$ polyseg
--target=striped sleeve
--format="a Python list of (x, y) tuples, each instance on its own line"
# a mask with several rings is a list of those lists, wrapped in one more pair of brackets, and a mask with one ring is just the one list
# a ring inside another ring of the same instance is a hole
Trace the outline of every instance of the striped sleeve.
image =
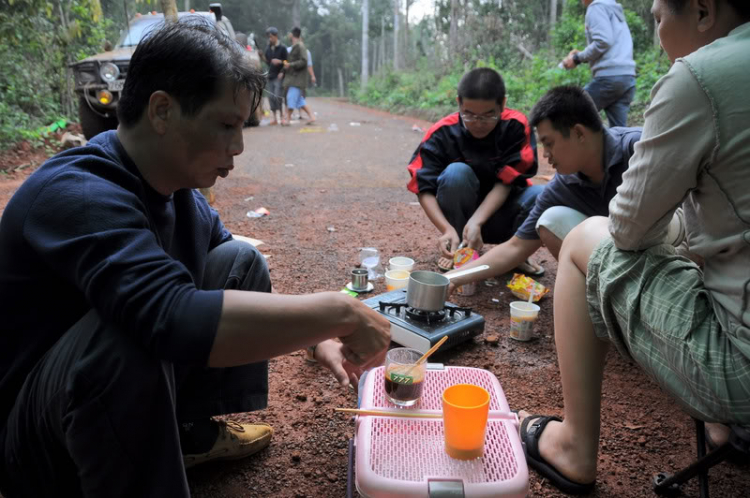
[(509, 185), (513, 184), (524, 185), (531, 185), (529, 179), (535, 175), (537, 171), (536, 143), (527, 119), (523, 113), (510, 109), (505, 109), (501, 115), (501, 119), (508, 122), (508, 127), (503, 137), (504, 152), (496, 176), (503, 184)]
[(408, 165), (408, 169), (411, 178), (406, 188), (417, 195), (423, 191), (437, 191), (437, 178), (450, 161), (444, 157), (446, 144), (441, 143), (438, 131), (442, 128), (456, 125), (459, 121), (459, 113), (454, 113), (435, 123), (426, 133)]

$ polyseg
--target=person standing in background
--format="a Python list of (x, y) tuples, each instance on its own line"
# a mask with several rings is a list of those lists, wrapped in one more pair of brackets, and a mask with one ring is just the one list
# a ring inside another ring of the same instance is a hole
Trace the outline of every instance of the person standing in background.
[[(313, 67), (313, 62), (311, 53), (309, 49), (307, 51), (307, 71), (311, 82), (311, 86), (316, 86), (316, 79)], [(308, 116), (308, 125), (314, 124), (316, 120), (315, 116), (306, 102), (305, 105), (301, 108), (300, 113), (300, 119), (301, 117), (301, 111), (305, 111)]]
[(289, 52), (288, 60), (284, 62), (284, 73), (283, 86), (286, 92), (287, 112), (286, 119), (280, 123), (284, 126), (289, 126), (294, 109), (301, 109), (306, 105), (304, 93), (307, 85), (307, 50), (301, 39), (301, 30), (298, 26), (291, 29), (292, 48)]
[(566, 69), (572, 69), (581, 63), (589, 63), (594, 77), (584, 88), (591, 96), (599, 110), (605, 110), (610, 127), (627, 126), (627, 119), (630, 105), (635, 95), (636, 86), (635, 71), (635, 62), (633, 58), (633, 43), (622, 6), (614, 0), (581, 0), (586, 9), (585, 28), (587, 47), (582, 51), (572, 50), (562, 63)]
[(276, 112), (279, 111), (279, 119), (283, 120), (283, 105), (282, 80), (284, 76), (282, 70), (284, 61), (288, 58), (287, 49), (280, 41), (278, 35), (278, 29), (274, 27), (269, 27), (266, 31), (269, 40), (269, 44), (263, 56), (264, 61), (269, 65), (267, 92), (268, 90), (269, 105), (271, 112), (271, 120), (270, 125), (274, 125), (278, 124)]

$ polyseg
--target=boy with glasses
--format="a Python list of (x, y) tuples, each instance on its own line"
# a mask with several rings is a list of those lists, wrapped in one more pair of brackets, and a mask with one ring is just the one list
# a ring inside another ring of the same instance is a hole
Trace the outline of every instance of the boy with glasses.
[[(441, 233), (437, 243), (442, 256), (437, 265), (447, 271), (452, 265), (452, 256), (461, 243), (479, 251), (485, 242), (495, 244), (501, 243), (509, 239), (529, 213), (543, 187), (531, 185), (529, 180), (537, 171), (536, 144), (526, 117), (520, 112), (505, 108), (506, 100), (504, 81), (498, 72), (489, 68), (477, 68), (465, 74), (459, 83), (457, 100), (460, 110), (442, 119), (428, 130), (407, 167), (412, 177), (407, 188), (418, 195), (420, 204), (430, 220)], [(527, 262), (518, 268), (536, 276), (544, 270)]]

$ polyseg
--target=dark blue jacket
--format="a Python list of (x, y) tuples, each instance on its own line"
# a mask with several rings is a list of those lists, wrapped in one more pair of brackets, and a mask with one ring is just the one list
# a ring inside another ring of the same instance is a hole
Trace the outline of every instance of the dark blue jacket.
[(200, 291), (208, 251), (232, 237), (202, 196), (193, 190), (181, 190), (168, 197), (159, 194), (146, 183), (118, 140), (116, 132), (110, 131), (97, 136), (85, 146), (64, 152), (50, 159), (25, 181), (9, 202), (0, 221), (0, 314), (3, 323), (0, 329), (0, 429), (4, 425), (9, 411), (26, 376), (50, 347), (91, 308), (96, 309), (101, 318), (159, 357), (177, 363), (205, 365), (217, 330), (223, 299), (223, 291)]

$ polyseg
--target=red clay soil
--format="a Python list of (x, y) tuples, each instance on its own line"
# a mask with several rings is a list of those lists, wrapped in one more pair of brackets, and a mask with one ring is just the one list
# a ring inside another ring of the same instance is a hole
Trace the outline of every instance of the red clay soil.
[[(260, 248), (267, 256), (275, 289), (281, 293), (306, 293), (341, 289), (362, 245), (377, 247), (385, 258), (403, 254), (416, 259), (418, 268), (435, 269), (435, 232), (419, 207), (411, 204), (417, 199), (403, 188), (407, 180), (404, 165), (421, 136), (409, 130), (414, 123), (425, 128), (429, 123), (320, 99), (311, 99), (325, 133), (267, 127), (250, 131), (246, 143), (260, 145), (246, 149), (230, 179), (216, 185), (217, 207), (230, 231), (266, 241)], [(269, 409), (231, 417), (242, 422), (262, 421), (272, 424), (276, 432), (271, 446), (254, 457), (240, 461), (208, 464), (188, 472), (193, 497), (204, 498), (237, 497), (298, 497), (333, 498), (347, 495), (347, 445), (354, 432), (353, 419), (333, 412), (333, 407), (356, 407), (356, 395), (339, 387), (329, 373), (319, 366), (305, 362), (301, 351), (271, 360)], [(632, 362), (610, 351), (603, 388), (602, 433), (595, 497), (652, 497), (652, 475), (661, 471), (672, 472), (688, 464), (695, 454), (693, 421)], [(536, 328), (538, 339), (524, 344), (508, 338), (510, 294), (505, 286), (479, 286), (475, 296), (451, 298), (455, 303), (474, 307), (486, 320), (485, 334), (474, 340), (433, 356), (434, 362), (487, 369), (497, 376), (512, 408), (563, 416), (563, 401), (554, 345), (552, 308), (554, 289), (540, 302), (542, 309)], [(750, 478), (746, 468), (723, 463), (710, 472), (712, 497), (750, 497)], [(22, 170), (0, 180), (0, 210), (26, 175)], [(530, 496), (553, 497), (563, 495), (530, 470)], [(553, 289), (557, 264), (545, 249), (534, 257), (548, 270), (539, 281)], [(314, 162), (284, 146), (293, 132), (297, 146), (314, 151)], [(248, 219), (246, 211), (262, 206), (269, 208), (271, 215), (260, 219)], [(686, 496), (699, 496), (695, 483), (682, 487)], [(376, 282), (374, 295), (385, 291), (383, 280)], [(376, 149), (366, 150), (376, 136), (382, 141)], [(338, 133), (329, 130), (330, 123), (338, 124)], [(540, 175), (551, 175), (551, 170), (542, 168)], [(318, 172), (312, 162), (325, 165)], [(500, 340), (487, 342), (493, 334)]]

